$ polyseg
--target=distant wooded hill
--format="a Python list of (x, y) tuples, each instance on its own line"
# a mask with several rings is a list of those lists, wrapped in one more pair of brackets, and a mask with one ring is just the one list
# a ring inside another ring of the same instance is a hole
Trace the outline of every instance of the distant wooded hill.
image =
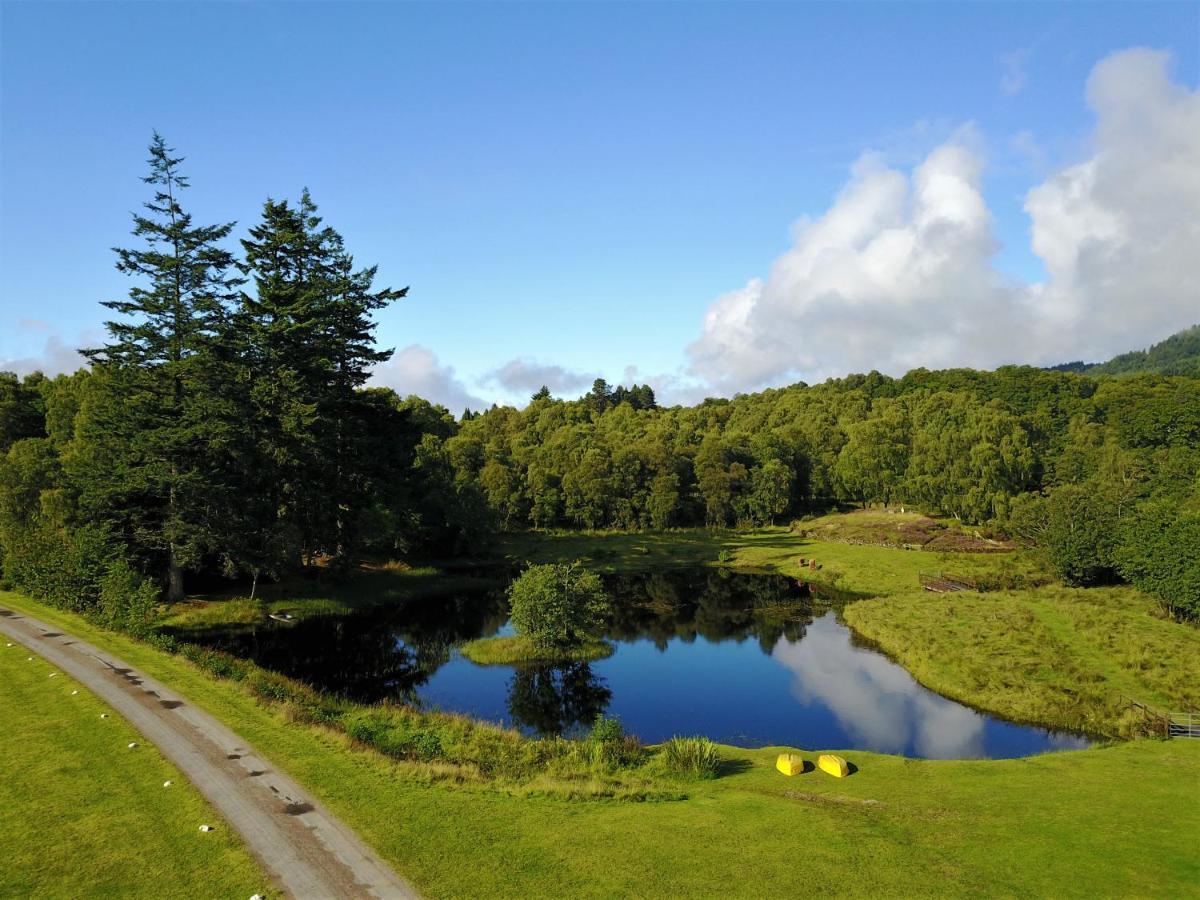
[(1050, 368), (1054, 371), (1064, 371), (1097, 375), (1121, 375), (1137, 373), (1152, 373), (1170, 375), (1200, 376), (1200, 325), (1196, 325), (1175, 334), (1145, 350), (1126, 352), (1102, 363), (1068, 362)]

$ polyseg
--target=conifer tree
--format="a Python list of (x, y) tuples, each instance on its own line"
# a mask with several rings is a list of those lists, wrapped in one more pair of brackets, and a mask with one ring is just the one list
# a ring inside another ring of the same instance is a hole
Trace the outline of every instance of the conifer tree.
[(272, 483), (263, 490), (273, 498), (268, 515), (279, 537), (275, 547), (293, 547), (304, 557), (324, 553), (348, 561), (360, 539), (354, 524), (370, 504), (369, 477), (378, 462), (367, 449), (374, 430), (368, 420), (381, 410), (359, 393), (373, 366), (390, 358), (391, 351), (374, 348), (372, 313), (406, 294), (406, 290), (372, 290), (376, 268), (356, 270), (339, 234), (322, 223), (307, 189), (297, 205), (267, 200), (261, 222), (242, 243), (246, 253), (245, 273), (253, 277), (256, 295), (243, 294), (238, 320), (248, 349), (253, 414), (266, 463), (258, 472)]
[(178, 168), (182, 161), (156, 132), (150, 145), (150, 174), (143, 179), (155, 191), (143, 214), (134, 214), (133, 235), (143, 243), (134, 249), (117, 249), (117, 270), (138, 280), (127, 299), (103, 303), (123, 318), (105, 323), (110, 340), (103, 347), (86, 351), (104, 389), (98, 392), (82, 423), (94, 441), (94, 450), (87, 458), (80, 486), (82, 506), (124, 536), (133, 552), (166, 574), (168, 600), (183, 599), (183, 571), (198, 567), (204, 556), (222, 545), (221, 533), (235, 492), (227, 452), (236, 426), (229, 382), (232, 371), (228, 305), (239, 286), (231, 255), (221, 246), (234, 224), (198, 226), (181, 205), (180, 194), (190, 185)]

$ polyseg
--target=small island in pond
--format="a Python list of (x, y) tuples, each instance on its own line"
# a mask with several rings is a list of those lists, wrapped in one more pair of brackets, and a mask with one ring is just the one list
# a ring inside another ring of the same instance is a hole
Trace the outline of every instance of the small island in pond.
[(462, 655), (478, 665), (519, 665), (529, 663), (587, 662), (608, 658), (616, 650), (611, 643), (603, 640), (591, 639), (574, 646), (560, 648), (540, 646), (524, 635), (510, 635), (478, 639), (463, 644), (460, 648)]
[(509, 587), (508, 594), (511, 607), (511, 621), (518, 634), (481, 639), (465, 643), (460, 649), (466, 658), (480, 665), (512, 665), (528, 663), (596, 661), (612, 655), (614, 647), (596, 635), (609, 604), (597, 575), (574, 564), (529, 565)]

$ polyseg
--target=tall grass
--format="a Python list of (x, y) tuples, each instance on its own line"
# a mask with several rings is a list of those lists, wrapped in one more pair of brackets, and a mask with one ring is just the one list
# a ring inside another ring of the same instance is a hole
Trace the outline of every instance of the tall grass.
[(1077, 589), (1048, 587), (1033, 590), (980, 594), (933, 595), (917, 593), (854, 603), (843, 610), (846, 623), (900, 661), (921, 683), (948, 696), (1012, 719), (1115, 737), (1131, 737), (1142, 729), (1141, 719), (1129, 715), (1128, 698), (1166, 709), (1200, 708), (1200, 628), (1163, 619), (1149, 599), (1132, 588)]
[(664, 743), (661, 752), (663, 764), (669, 772), (701, 778), (714, 778), (719, 772), (721, 761), (718, 745), (704, 737), (681, 737), (677, 736)]

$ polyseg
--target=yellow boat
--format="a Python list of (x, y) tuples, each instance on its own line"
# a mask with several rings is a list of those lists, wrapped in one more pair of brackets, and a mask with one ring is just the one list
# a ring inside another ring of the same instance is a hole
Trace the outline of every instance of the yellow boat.
[(818, 764), (819, 768), (832, 776), (840, 778), (845, 777), (849, 774), (849, 767), (847, 761), (843, 758), (839, 756), (830, 754), (824, 754), (819, 757)]
[(793, 776), (804, 772), (805, 768), (805, 762), (801, 756), (790, 754), (780, 754), (777, 759), (776, 766), (777, 770), (788, 776)]

